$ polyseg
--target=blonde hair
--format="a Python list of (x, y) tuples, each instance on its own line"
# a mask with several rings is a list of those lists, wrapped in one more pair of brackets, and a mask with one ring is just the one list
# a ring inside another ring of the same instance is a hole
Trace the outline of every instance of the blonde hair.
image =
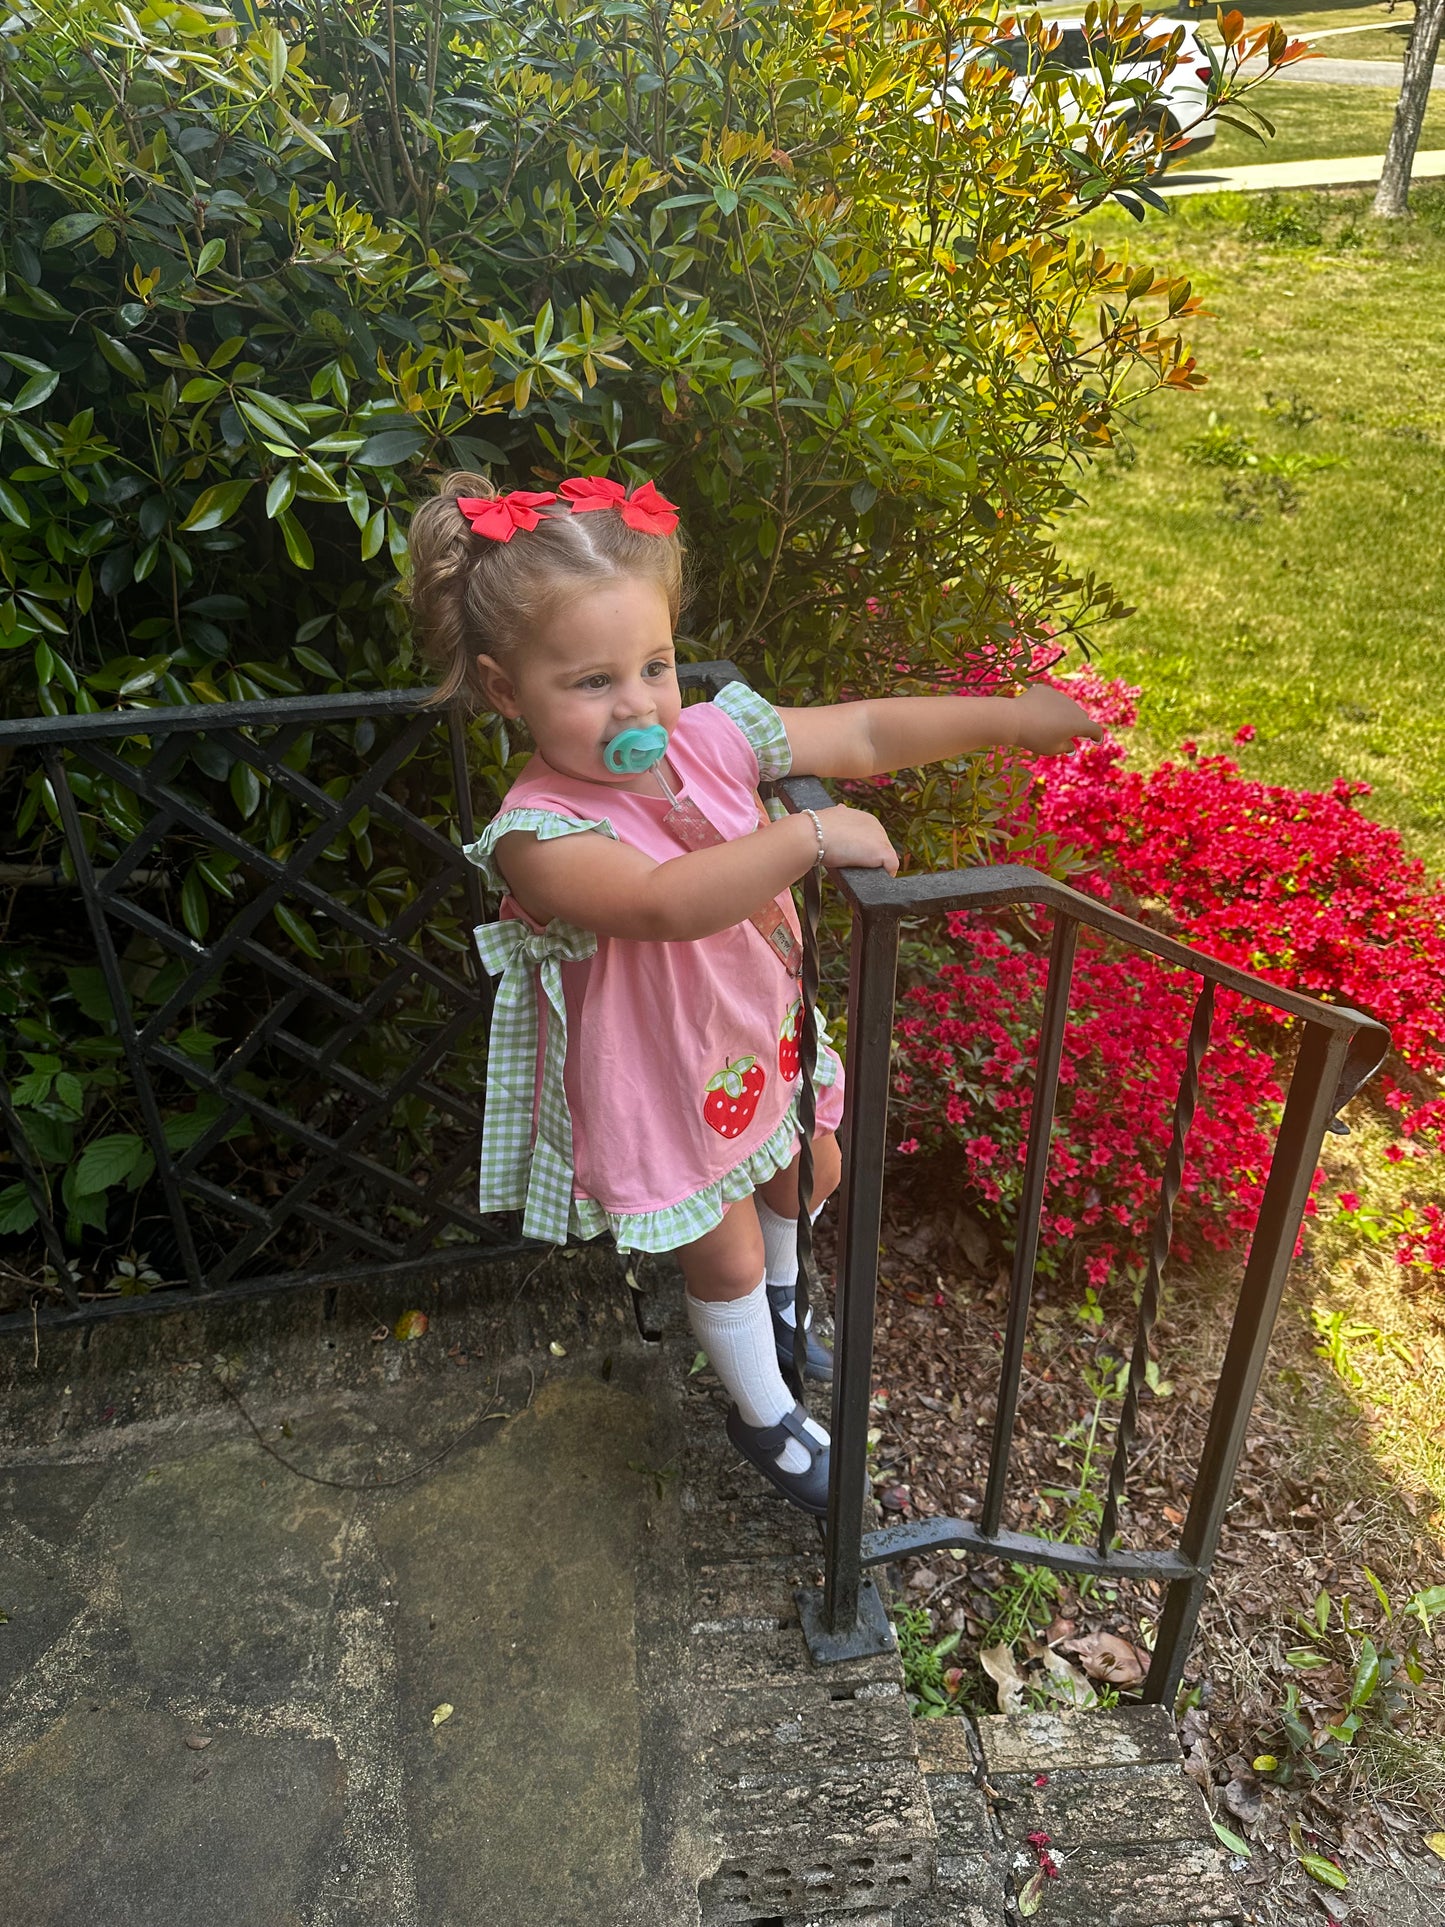
[(411, 571), (407, 592), (422, 653), (439, 681), (432, 702), (459, 701), (471, 709), (485, 706), (476, 657), (482, 652), (504, 661), (525, 646), (526, 639), (562, 601), (619, 576), (655, 580), (664, 591), (674, 629), (684, 602), (684, 558), (680, 537), (645, 534), (629, 527), (614, 508), (574, 514), (563, 501), (540, 508), (537, 528), (517, 531), (507, 543), (477, 535), (457, 506), (457, 497), (495, 498), (501, 492), (483, 476), (458, 470), (442, 477), (436, 495), (417, 508), (408, 531)]

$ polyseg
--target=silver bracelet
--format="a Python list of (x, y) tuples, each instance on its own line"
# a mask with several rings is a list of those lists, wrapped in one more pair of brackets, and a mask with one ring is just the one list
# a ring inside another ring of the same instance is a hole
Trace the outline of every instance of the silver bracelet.
[(808, 815), (812, 820), (817, 840), (817, 851), (815, 861), (816, 866), (822, 868), (825, 857), (825, 849), (823, 833), (818, 813), (814, 809), (805, 807), (801, 813)]

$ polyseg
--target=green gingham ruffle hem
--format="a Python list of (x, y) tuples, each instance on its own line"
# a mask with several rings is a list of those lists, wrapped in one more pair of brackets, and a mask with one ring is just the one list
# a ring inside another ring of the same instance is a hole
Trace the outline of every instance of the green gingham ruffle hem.
[[(761, 1183), (790, 1166), (798, 1137), (797, 1097), (795, 1093), (776, 1129), (737, 1165), (713, 1183), (673, 1205), (642, 1213), (616, 1215), (589, 1199), (573, 1199), (570, 1223), (574, 1235), (588, 1240), (610, 1230), (620, 1251), (668, 1253), (701, 1237), (721, 1222), (726, 1206), (752, 1194)], [(825, 1027), (820, 1016), (817, 1021), (819, 1048), (815, 1090), (836, 1082), (838, 1060), (824, 1055)]]

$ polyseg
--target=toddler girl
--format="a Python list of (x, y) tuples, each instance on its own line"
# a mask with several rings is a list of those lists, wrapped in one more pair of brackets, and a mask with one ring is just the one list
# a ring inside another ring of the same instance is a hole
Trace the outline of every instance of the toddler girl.
[[(845, 805), (770, 819), (757, 784), (798, 770), (823, 777), (859, 778), (1003, 743), (1052, 754), (1099, 730), (1069, 698), (1042, 686), (1015, 698), (918, 697), (779, 711), (741, 683), (683, 709), (672, 640), (682, 601), (683, 560), (675, 510), (649, 482), (630, 491), (601, 477), (575, 477), (554, 490), (498, 493), (481, 477), (453, 473), (413, 518), (411, 599), (422, 644), (442, 677), (436, 700), (469, 699), (529, 728), (536, 750), (485, 833), (466, 851), (501, 897), (500, 922), (475, 933), (486, 968), (499, 979), (487, 1073), (479, 1208), (522, 1211), (525, 1235), (559, 1243), (611, 1231), (621, 1251), (673, 1252), (683, 1272), (691, 1328), (733, 1402), (726, 1423), (731, 1441), (791, 1502), (820, 1517), (826, 1510), (829, 1439), (787, 1388), (796, 1264), (800, 930), (790, 888), (813, 866), (897, 869), (897, 855), (875, 817)], [(839, 1182), (843, 1071), (819, 1020), (813, 1215)], [(829, 1352), (808, 1332), (807, 1375), (831, 1377)]]

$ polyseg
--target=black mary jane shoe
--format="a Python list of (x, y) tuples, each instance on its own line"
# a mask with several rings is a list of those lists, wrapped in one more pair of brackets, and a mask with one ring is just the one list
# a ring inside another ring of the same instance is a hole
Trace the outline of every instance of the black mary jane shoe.
[[(790, 1503), (816, 1517), (824, 1517), (827, 1511), (830, 1452), (829, 1443), (821, 1443), (804, 1428), (807, 1415), (800, 1402), (773, 1426), (754, 1427), (745, 1423), (736, 1404), (729, 1408), (725, 1428), (732, 1443)], [(790, 1440), (798, 1442), (809, 1455), (809, 1466), (798, 1472), (788, 1472), (778, 1464), (778, 1457)]]
[[(794, 1325), (781, 1316), (781, 1307), (792, 1307), (794, 1300), (793, 1288), (787, 1285), (777, 1286), (769, 1285), (766, 1290), (779, 1366), (787, 1379), (793, 1369)], [(806, 1352), (805, 1379), (821, 1382), (831, 1382), (834, 1374), (832, 1351), (815, 1335), (810, 1323), (806, 1330)]]

